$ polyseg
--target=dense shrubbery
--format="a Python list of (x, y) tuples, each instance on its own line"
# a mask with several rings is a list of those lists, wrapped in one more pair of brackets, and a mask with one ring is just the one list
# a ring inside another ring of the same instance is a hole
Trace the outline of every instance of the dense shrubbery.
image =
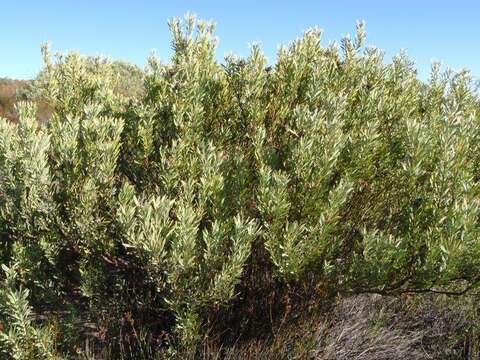
[(228, 57), (222, 64), (216, 61), (213, 26), (190, 18), (171, 21), (174, 55), (168, 65), (152, 57), (145, 72), (127, 65), (73, 54), (52, 57), (45, 47), (45, 68), (27, 95), (45, 100), (53, 114), (47, 123), (37, 124), (34, 105), (19, 103), (20, 123), (0, 122), (0, 253), (4, 271), (0, 300), (3, 329), (1, 342), (5, 357), (20, 359), (74, 357), (85, 351), (115, 357), (194, 357), (202, 346), (219, 346), (219, 333), (233, 339), (269, 311), (281, 318), (295, 302), (320, 302), (335, 294), (373, 292), (385, 295), (429, 291), (462, 294), (478, 285), (480, 264), (479, 218), (479, 101), (468, 73), (443, 73), (434, 65), (429, 83), (419, 81), (412, 63), (402, 54), (386, 65), (380, 51), (364, 47), (364, 26), (359, 24), (356, 39), (344, 38), (339, 46), (321, 47), (321, 32), (313, 30), (280, 51), (272, 68), (256, 45), (247, 59)]

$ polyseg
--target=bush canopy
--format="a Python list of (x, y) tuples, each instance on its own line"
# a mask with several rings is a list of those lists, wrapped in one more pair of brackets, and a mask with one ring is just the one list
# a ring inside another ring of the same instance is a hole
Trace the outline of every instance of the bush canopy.
[[(140, 339), (161, 356), (194, 357), (200, 345), (219, 334), (219, 318), (248, 319), (247, 304), (256, 304), (268, 292), (280, 294), (305, 293), (317, 299), (332, 293), (370, 293), (391, 294), (423, 292), (464, 293), (477, 286), (480, 280), (479, 195), (480, 138), (479, 98), (469, 72), (442, 72), (435, 63), (428, 83), (419, 80), (412, 62), (402, 53), (386, 65), (381, 50), (365, 46), (365, 26), (359, 22), (356, 35), (324, 48), (319, 29), (308, 30), (301, 38), (280, 49), (275, 63), (270, 67), (259, 46), (253, 45), (247, 58), (228, 57), (217, 62), (214, 26), (190, 16), (170, 21), (173, 55), (168, 64), (152, 56), (145, 70), (100, 58), (88, 58), (75, 53), (53, 55), (44, 47), (45, 67), (33, 85), (29, 101), (18, 104), (19, 123), (0, 120), (0, 260), (3, 270), (0, 295), (1, 347), (7, 359), (68, 358), (80, 355), (88, 338), (115, 353), (137, 351), (133, 339)], [(36, 121), (35, 99), (47, 102), (52, 114), (46, 123)]]

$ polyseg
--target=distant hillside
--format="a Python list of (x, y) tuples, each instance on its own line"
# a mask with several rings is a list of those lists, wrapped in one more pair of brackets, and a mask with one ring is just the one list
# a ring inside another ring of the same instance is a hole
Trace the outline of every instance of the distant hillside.
[[(6, 118), (14, 122), (18, 120), (18, 115), (15, 109), (15, 104), (19, 101), (26, 100), (26, 92), (33, 82), (32, 80), (20, 80), (0, 78), (0, 117)], [(51, 112), (48, 108), (47, 104), (43, 101), (37, 101), (37, 118), (41, 121), (45, 121)]]
[[(41, 89), (45, 84), (42, 82), (46, 74), (43, 69), (38, 75), (35, 80), (19, 80), (4, 78), (0, 78), (0, 117), (6, 118), (15, 122), (19, 119), (15, 109), (15, 104), (19, 101), (24, 100), (35, 101), (37, 104), (37, 119), (41, 122), (45, 122), (50, 116), (53, 110), (47, 105), (47, 101), (41, 94)], [(139, 96), (144, 90), (144, 72), (138, 66), (121, 61), (113, 61), (111, 64), (112, 75), (115, 80), (114, 93), (127, 96)], [(93, 57), (88, 59), (90, 66), (94, 66), (97, 60)]]
[(16, 121), (17, 117), (14, 106), (17, 99), (17, 95), (18, 91), (26, 86), (31, 81), (4, 79), (0, 79), (0, 117), (7, 118), (13, 121)]

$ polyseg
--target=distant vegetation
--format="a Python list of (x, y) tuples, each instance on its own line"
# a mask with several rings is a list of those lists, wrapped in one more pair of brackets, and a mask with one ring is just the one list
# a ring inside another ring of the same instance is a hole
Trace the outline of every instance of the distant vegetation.
[(15, 103), (18, 98), (17, 93), (26, 86), (28, 82), (19, 80), (4, 79), (0, 79), (0, 116), (8, 119), (13, 121), (17, 120), (18, 116), (15, 110)]
[(170, 22), (174, 53), (169, 64), (150, 57), (147, 68), (71, 53), (52, 56), (47, 47), (42, 48), (45, 66), (37, 78), (29, 82), (1, 81), (0, 162), (0, 262), (2, 266), (0, 298), (0, 348), (5, 359), (153, 359), (157, 358), (200, 359), (379, 359), (466, 358), (479, 355), (478, 288), (480, 277), (480, 102), (468, 72), (443, 72), (434, 64), (429, 82), (419, 81), (413, 63), (402, 54), (386, 65), (381, 51), (364, 47), (365, 28), (359, 23), (356, 36), (324, 48), (319, 30), (312, 30), (279, 51), (276, 63), (270, 68), (259, 47), (254, 45), (248, 58), (227, 57), (222, 64), (216, 61), (213, 25), (189, 18)]

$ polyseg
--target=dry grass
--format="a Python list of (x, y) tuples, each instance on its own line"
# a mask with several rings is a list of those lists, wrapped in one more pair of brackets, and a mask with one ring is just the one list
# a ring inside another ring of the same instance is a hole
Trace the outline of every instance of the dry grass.
[(421, 342), (425, 334), (423, 329), (409, 329), (409, 324), (402, 324), (403, 319), (400, 315), (389, 311), (396, 299), (383, 299), (377, 296), (360, 296), (343, 300), (339, 303), (329, 324), (325, 324), (318, 337), (319, 345), (315, 358), (322, 359), (336, 359), (340, 360), (355, 359), (361, 360), (374, 359), (382, 360), (393, 359), (426, 359), (426, 353), (422, 349)]
[(209, 360), (218, 359), (236, 360), (245, 359), (284, 359), (341, 360), (353, 359), (362, 360), (427, 359), (479, 359), (479, 333), (475, 327), (477, 312), (476, 299), (472, 297), (456, 298), (449, 298), (438, 296), (424, 296), (395, 298), (376, 295), (361, 295), (338, 300), (332, 311), (320, 313), (313, 317), (303, 316), (300, 320), (282, 324), (268, 337), (252, 339), (245, 342), (240, 342), (228, 348), (206, 353), (200, 358)]

